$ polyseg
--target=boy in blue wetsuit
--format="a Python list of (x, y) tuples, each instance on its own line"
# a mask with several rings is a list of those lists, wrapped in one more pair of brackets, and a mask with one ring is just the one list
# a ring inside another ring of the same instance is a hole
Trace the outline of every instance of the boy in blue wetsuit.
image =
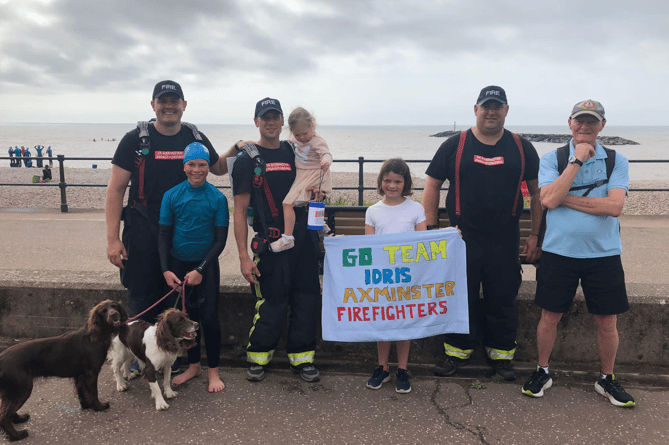
[(184, 149), (184, 170), (187, 180), (170, 189), (164, 194), (161, 205), (159, 225), (159, 252), (162, 271), (168, 286), (178, 288), (184, 279), (186, 283), (186, 307), (189, 318), (200, 323), (201, 328), (197, 333), (197, 346), (188, 350), (189, 368), (171, 381), (175, 385), (180, 385), (202, 373), (200, 359), (201, 329), (206, 339), (206, 351), (208, 364), (209, 392), (220, 392), (225, 386), (218, 374), (221, 339), (221, 331), (218, 313), (220, 274), (218, 258), (225, 246), (228, 232), (229, 214), (227, 199), (218, 189), (206, 181), (210, 166), (209, 149), (199, 142), (193, 142)]

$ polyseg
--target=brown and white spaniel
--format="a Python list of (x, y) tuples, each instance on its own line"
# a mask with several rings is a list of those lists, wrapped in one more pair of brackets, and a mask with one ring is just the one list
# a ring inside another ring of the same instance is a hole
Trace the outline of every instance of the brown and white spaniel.
[(157, 411), (169, 408), (162, 394), (157, 379), (157, 371), (162, 370), (164, 374), (163, 386), (165, 397), (169, 399), (176, 397), (177, 393), (171, 389), (171, 366), (176, 359), (180, 343), (186, 350), (196, 345), (195, 338), (199, 323), (190, 320), (186, 313), (170, 308), (159, 316), (156, 325), (152, 325), (142, 320), (134, 321), (128, 324), (128, 330), (119, 334), (113, 341), (111, 354), (112, 358), (112, 368), (119, 392), (127, 390), (128, 386), (126, 379), (132, 379), (138, 376), (129, 372), (128, 366), (132, 360), (137, 359), (143, 374), (148, 381)]

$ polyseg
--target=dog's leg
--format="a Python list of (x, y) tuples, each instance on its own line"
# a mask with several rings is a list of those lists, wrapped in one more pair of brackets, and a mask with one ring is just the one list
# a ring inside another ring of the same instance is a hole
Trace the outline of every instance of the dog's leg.
[(109, 402), (101, 403), (99, 400), (97, 387), (99, 370), (87, 370), (84, 374), (75, 377), (75, 385), (82, 409), (87, 409), (91, 408), (95, 411), (103, 411), (109, 408), (110, 406)]
[(152, 398), (154, 398), (156, 410), (165, 410), (169, 408), (169, 406), (163, 397), (160, 387), (157, 381), (157, 374), (156, 370), (151, 362), (146, 362), (146, 366), (144, 372), (144, 377), (148, 380), (151, 391)]
[(29, 398), (32, 390), (32, 379), (28, 377), (20, 382), (13, 381), (11, 382), (2, 382), (3, 385), (8, 383), (12, 385), (11, 394), (6, 390), (0, 390), (0, 429), (4, 430), (10, 440), (15, 441), (26, 438), (29, 434), (27, 430), (16, 430), (13, 424), (14, 420), (28, 421), (29, 414), (19, 415), (17, 412)]
[(112, 353), (112, 369), (113, 373), (116, 383), (117, 391), (122, 392), (128, 390), (128, 385), (124, 378), (122, 368), (126, 366), (125, 357), (125, 351), (116, 351), (116, 344)]
[(165, 396), (168, 400), (176, 397), (178, 393), (171, 388), (171, 364), (167, 364), (164, 368), (164, 376), (163, 387)]

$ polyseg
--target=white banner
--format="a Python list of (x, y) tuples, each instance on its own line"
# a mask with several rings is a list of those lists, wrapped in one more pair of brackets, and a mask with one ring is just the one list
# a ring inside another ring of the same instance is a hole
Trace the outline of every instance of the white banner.
[(454, 229), (379, 235), (328, 237), (324, 238), (325, 254), (323, 281), (322, 334), (324, 340), (350, 342), (418, 339), (446, 333), (469, 333), (465, 243)]

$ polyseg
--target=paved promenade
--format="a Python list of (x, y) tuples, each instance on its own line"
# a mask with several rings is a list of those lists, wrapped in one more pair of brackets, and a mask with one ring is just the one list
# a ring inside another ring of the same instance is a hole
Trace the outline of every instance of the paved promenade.
[[(329, 361), (321, 354), (319, 363), (323, 380), (317, 384), (306, 384), (282, 362), (269, 369), (265, 382), (247, 383), (240, 361), (223, 361), (220, 372), (227, 388), (217, 395), (207, 393), (205, 376), (185, 384), (167, 412), (155, 412), (146, 381), (132, 381), (128, 393), (116, 393), (109, 365), (103, 367), (99, 384), (101, 399), (111, 401), (110, 411), (99, 413), (80, 411), (69, 380), (54, 379), (39, 380), (23, 411), (31, 412), (32, 419), (24, 425), (32, 434), (24, 443), (169, 444), (173, 443), (278, 444), (530, 444), (534, 443), (579, 444), (669, 444), (669, 376), (664, 368), (619, 369), (624, 386), (637, 400), (637, 408), (617, 409), (593, 389), (595, 369), (589, 365), (556, 366), (553, 373), (554, 385), (541, 400), (523, 396), (519, 389), (530, 371), (528, 363), (519, 363), (519, 380), (508, 384), (491, 377), (487, 368), (473, 364), (458, 378), (438, 378), (431, 375), (432, 364), (410, 363), (413, 391), (405, 396), (394, 393), (394, 379), (377, 392), (364, 388), (374, 357), (358, 362), (351, 358), (347, 363)], [(117, 271), (106, 259), (104, 214), (100, 211), (75, 211), (63, 214), (56, 210), (28, 211), (0, 209), (0, 281), (15, 284), (58, 283), (66, 287), (121, 289)], [(621, 217), (627, 283), (653, 288), (662, 303), (669, 288), (669, 217)], [(232, 235), (220, 260), (223, 290), (245, 290), (249, 288), (239, 273), (236, 249)], [(534, 280), (532, 266), (528, 266), (524, 279)]]

